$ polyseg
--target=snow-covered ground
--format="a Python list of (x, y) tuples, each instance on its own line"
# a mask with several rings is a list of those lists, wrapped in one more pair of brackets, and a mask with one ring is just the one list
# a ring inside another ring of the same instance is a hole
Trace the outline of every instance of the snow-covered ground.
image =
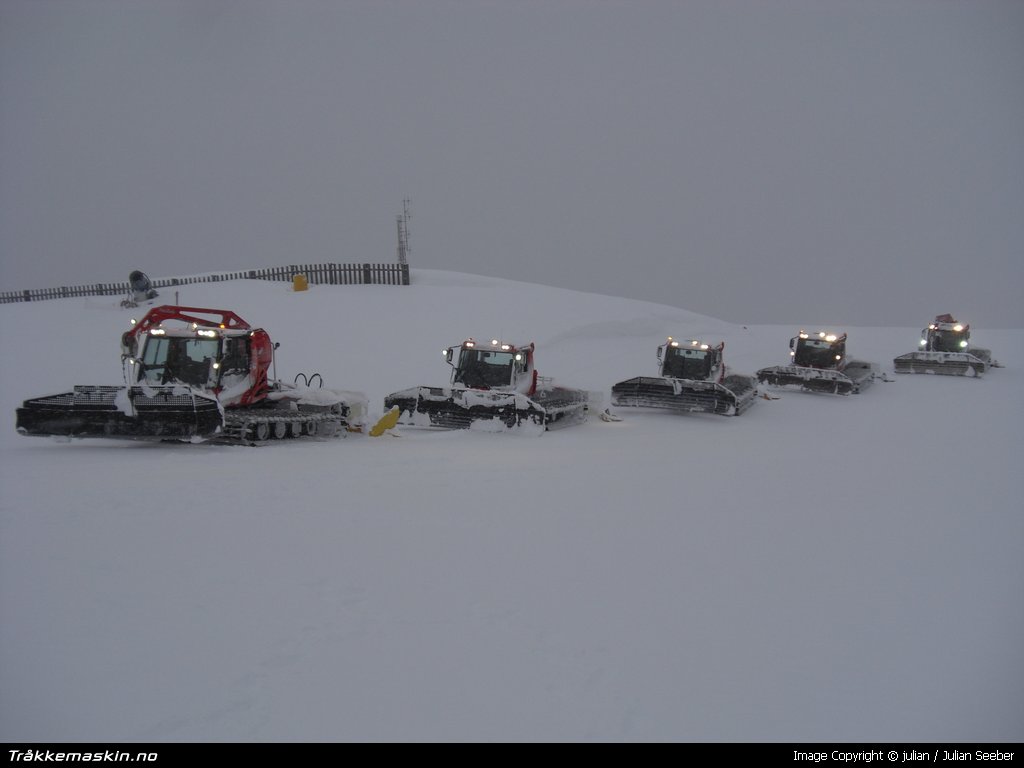
[[(402, 429), (402, 436), (274, 443), (257, 448), (23, 438), (14, 432), (14, 411), (23, 399), (83, 384), (121, 382), (118, 341), (132, 314), (108, 298), (0, 306), (0, 390), (7, 427), (0, 432), (0, 740), (326, 740), (1024, 740), (1024, 330), (974, 330), (974, 339), (1007, 365), (979, 379), (907, 375), (848, 398), (786, 391), (737, 418), (628, 412), (621, 423), (590, 422), (539, 437)], [(537, 369), (567, 385), (606, 392), (618, 380), (655, 371), (655, 349), (666, 335), (726, 342), (726, 362), (745, 372), (787, 360), (791, 327), (741, 327), (666, 306), (466, 275), (416, 270), (412, 287), (317, 287), (295, 294), (284, 284), (238, 282), (181, 288), (180, 304), (231, 308), (279, 341), (278, 374), (319, 370), (329, 386), (364, 391), (379, 415), (385, 394), (408, 386), (447, 382), (441, 349), (470, 335), (537, 342)], [(919, 329), (849, 328), (849, 353), (891, 371), (893, 356), (915, 349)]]

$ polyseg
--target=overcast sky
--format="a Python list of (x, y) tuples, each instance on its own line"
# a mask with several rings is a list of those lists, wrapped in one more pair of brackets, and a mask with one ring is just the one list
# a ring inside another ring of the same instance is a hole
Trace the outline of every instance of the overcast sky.
[(921, 326), (938, 312), (953, 312), (978, 327), (1024, 327), (1024, 4), (1019, 0), (693, 0), (612, 2), (213, 0), (0, 0), (0, 291), (123, 279), (136, 267), (155, 277), (318, 261), (394, 261), (397, 213), (412, 198), (412, 266), (463, 271), (657, 301), (741, 323)]

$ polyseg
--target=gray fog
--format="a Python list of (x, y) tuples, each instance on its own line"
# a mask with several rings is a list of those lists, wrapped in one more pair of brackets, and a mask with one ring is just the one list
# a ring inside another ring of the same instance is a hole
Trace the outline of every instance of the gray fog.
[(376, 0), (0, 0), (0, 291), (125, 279), (135, 267), (155, 277), (318, 261), (394, 261), (401, 200), (411, 198), (411, 266), (455, 270), (665, 303), (739, 323), (921, 326), (939, 312), (953, 312), (976, 327), (1024, 327), (1024, 3), (1017, 0), (674, 0), (665, 2)]

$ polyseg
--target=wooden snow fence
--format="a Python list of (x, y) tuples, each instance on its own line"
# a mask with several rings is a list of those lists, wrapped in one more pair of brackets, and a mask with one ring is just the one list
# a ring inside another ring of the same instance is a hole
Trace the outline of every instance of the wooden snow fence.
[[(291, 282), (296, 274), (304, 274), (309, 284), (338, 285), (410, 285), (409, 264), (397, 263), (322, 263), (292, 265), (252, 270), (218, 273), (195, 276), (152, 279), (152, 286), (158, 290), (165, 288), (194, 284), (249, 279)], [(27, 290), (0, 292), (0, 303), (8, 303), (92, 296), (127, 295), (130, 291), (129, 281)]]

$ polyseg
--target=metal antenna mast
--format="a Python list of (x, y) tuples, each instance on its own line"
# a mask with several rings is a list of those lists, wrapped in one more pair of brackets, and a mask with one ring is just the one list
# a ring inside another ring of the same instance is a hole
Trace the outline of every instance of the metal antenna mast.
[(408, 255), (411, 251), (409, 243), (410, 234), (409, 231), (409, 220), (411, 219), (410, 206), (410, 200), (406, 197), (403, 201), (403, 213), (397, 216), (398, 246), (398, 262), (404, 265), (408, 265)]

